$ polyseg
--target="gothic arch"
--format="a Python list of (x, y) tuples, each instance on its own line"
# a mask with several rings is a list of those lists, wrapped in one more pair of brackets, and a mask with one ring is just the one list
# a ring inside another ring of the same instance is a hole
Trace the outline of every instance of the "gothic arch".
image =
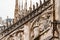
[[(34, 36), (34, 26), (36, 24), (36, 22), (39, 22), (40, 20), (39, 18), (40, 18), (40, 16), (37, 17), (33, 20), (33, 22), (31, 23), (31, 28), (30, 29), (32, 34), (33, 33), (32, 36), (33, 39), (35, 36)], [(39, 25), (36, 26), (39, 27)], [(39, 20), (38, 19), (39, 19)], [(38, 21), (37, 20), (38, 20)], [(39, 24), (39, 23), (38, 24)]]
[(32, 29), (34, 25), (40, 16), (38, 17), (36, 17), (31, 24), (31, 29)]
[[(38, 27), (41, 25), (40, 21), (42, 20), (40, 19), (45, 20), (46, 20), (46, 18), (40, 15), (38, 17), (34, 18), (33, 23), (32, 21), (30, 30), (33, 31), (34, 33), (33, 29), (34, 30), (35, 23), (36, 25), (38, 22), (37, 28)], [(47, 14), (46, 12), (45, 16), (46, 14)], [(46, 17), (47, 17), (48, 16), (46, 16)], [(39, 30), (40, 32), (40, 29)], [(37, 23), (36, 23), (36, 22), (37, 22)]]
[(6, 40), (10, 40), (13, 36), (14, 35), (9, 35), (7, 39), (6, 37)]
[(12, 40), (15, 40), (13, 38), (16, 36), (18, 36), (18, 34), (21, 35), (20, 33), (23, 33), (24, 34), (23, 30), (17, 30), (17, 31), (13, 33), (6, 38), (6, 40), (10, 40), (12, 37)]

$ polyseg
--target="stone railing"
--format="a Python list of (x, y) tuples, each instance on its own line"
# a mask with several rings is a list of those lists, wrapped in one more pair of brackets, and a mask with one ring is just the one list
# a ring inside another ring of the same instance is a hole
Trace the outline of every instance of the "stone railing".
[[(49, 8), (52, 7), (53, 4), (49, 4), (50, 0), (49, 0), (45, 2), (41, 5), (35, 9), (27, 15), (26, 16), (22, 18), (14, 24), (4, 30), (0, 33), (0, 35), (4, 35), (0, 38), (1, 39), (8, 35), (19, 28), (23, 28), (22, 25), (23, 25), (32, 19), (36, 17), (41, 14)], [(39, 13), (36, 13), (37, 12)]]

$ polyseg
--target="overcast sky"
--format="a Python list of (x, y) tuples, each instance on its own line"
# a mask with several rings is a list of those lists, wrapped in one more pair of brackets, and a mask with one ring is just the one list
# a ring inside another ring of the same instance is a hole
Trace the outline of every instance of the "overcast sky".
[(5, 16), (9, 16), (11, 19), (13, 17), (15, 4), (15, 0), (0, 0), (0, 17), (2, 17), (4, 19), (8, 18)]
[[(0, 0), (0, 17), (2, 17), (4, 19), (8, 18), (6, 17), (9, 16), (9, 18), (13, 18), (14, 16), (14, 12), (15, 4), (15, 0)], [(33, 4), (36, 4), (34, 3), (40, 1), (38, 0), (33, 0)], [(28, 4), (29, 2), (29, 0), (28, 0)], [(28, 5), (29, 7), (29, 4)]]

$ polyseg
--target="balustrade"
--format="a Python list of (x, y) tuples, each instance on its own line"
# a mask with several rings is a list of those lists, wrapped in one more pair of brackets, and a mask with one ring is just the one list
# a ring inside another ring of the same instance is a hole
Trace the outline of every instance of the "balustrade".
[[(35, 17), (43, 13), (45, 11), (50, 7), (52, 6), (52, 4), (49, 5), (47, 5), (51, 1), (49, 0), (45, 2), (43, 4), (42, 3), (40, 3), (40, 6), (38, 7), (38, 4), (37, 4), (37, 8), (35, 9), (35, 6), (33, 5), (33, 11), (29, 13), (29, 14), (22, 18), (21, 19), (9, 27), (5, 29), (0, 34), (4, 34), (4, 36), (1, 39), (8, 35), (17, 29), (23, 26), (22, 25), (24, 25), (26, 22), (30, 21), (32, 19)], [(36, 13), (36, 11), (40, 11), (39, 13)], [(43, 6), (47, 6), (44, 9)], [(47, 4), (45, 5), (45, 4)], [(40, 1), (41, 2), (41, 1)]]

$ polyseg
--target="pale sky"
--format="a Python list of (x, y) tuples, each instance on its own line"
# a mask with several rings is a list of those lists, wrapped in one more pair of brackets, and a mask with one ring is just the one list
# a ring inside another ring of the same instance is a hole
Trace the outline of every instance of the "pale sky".
[(2, 17), (4, 19), (8, 18), (5, 16), (10, 16), (8, 17), (13, 18), (14, 10), (15, 4), (15, 0), (0, 0), (0, 17)]
[[(0, 0), (0, 17), (2, 17), (2, 19), (6, 19), (7, 17), (8, 16), (10, 17), (8, 18), (13, 18), (14, 16), (14, 12), (15, 4), (15, 0)], [(39, 2), (39, 0), (33, 0), (33, 4), (35, 4), (35, 2)], [(29, 0), (28, 1), (28, 7), (29, 5)], [(24, 1), (25, 0), (23, 0), (23, 1)]]

